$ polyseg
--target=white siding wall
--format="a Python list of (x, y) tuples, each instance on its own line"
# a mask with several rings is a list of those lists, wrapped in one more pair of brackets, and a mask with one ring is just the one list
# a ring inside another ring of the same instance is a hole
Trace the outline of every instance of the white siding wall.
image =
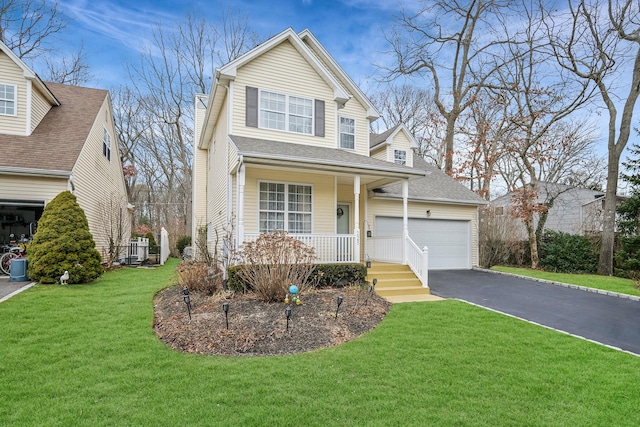
[(209, 223), (221, 233), (227, 228), (227, 203), (229, 176), (229, 143), (227, 139), (227, 115), (228, 111), (226, 101), (221, 110), (212, 140), (209, 144), (206, 177), (207, 175), (206, 202), (206, 215), (207, 221), (201, 225), (205, 226)]
[(15, 64), (6, 54), (0, 51), (0, 83), (16, 85), (17, 93), (17, 116), (0, 115), (0, 132), (4, 134), (26, 135), (26, 106), (27, 82), (24, 76), (22, 69)]
[(47, 113), (52, 107), (49, 103), (39, 91), (34, 88), (32, 90), (32, 108), (31, 129), (32, 132), (35, 129)]
[[(74, 192), (88, 219), (90, 230), (96, 242), (96, 247), (104, 256), (106, 248), (108, 248), (107, 230), (105, 230), (103, 210), (112, 202), (120, 205), (126, 213), (127, 197), (122, 168), (118, 154), (117, 141), (111, 113), (111, 105), (107, 97), (98, 114), (85, 144), (80, 154), (73, 171)], [(103, 130), (105, 126), (111, 136), (111, 158), (110, 162), (103, 154)], [(125, 236), (130, 236), (130, 223), (129, 226)]]
[(0, 178), (2, 185), (0, 185), (0, 199), (28, 200), (39, 201), (44, 201), (46, 204), (61, 192), (67, 190), (67, 178), (36, 177), (12, 175), (1, 175)]
[[(207, 110), (203, 108), (198, 108), (199, 99), (201, 96), (197, 95), (195, 100), (194, 141), (194, 149), (192, 171), (192, 228), (191, 232), (192, 240), (192, 245), (194, 245), (198, 236), (198, 229), (207, 224), (207, 202), (207, 163), (208, 151), (196, 147), (200, 138), (204, 120)], [(204, 97), (205, 102), (208, 98)]]
[[(473, 266), (478, 266), (478, 227), (477, 210), (476, 206), (454, 205), (438, 204), (422, 202), (409, 201), (408, 206), (408, 217), (413, 218), (427, 218), (426, 211), (430, 210), (431, 214), (430, 219), (461, 220), (471, 220), (472, 246), (472, 262)], [(370, 230), (375, 230), (375, 216), (402, 217), (403, 211), (402, 200), (384, 200), (383, 199), (368, 199), (368, 215), (367, 220), (370, 226)]]

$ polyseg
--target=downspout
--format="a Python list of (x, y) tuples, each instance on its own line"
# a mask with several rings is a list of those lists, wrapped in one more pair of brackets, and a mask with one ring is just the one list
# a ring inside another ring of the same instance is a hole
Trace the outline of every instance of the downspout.
[(244, 199), (245, 177), (245, 169), (243, 161), (243, 157), (244, 156), (240, 155), (237, 176), (237, 237), (238, 245), (241, 245), (244, 240)]
[(73, 175), (72, 173), (69, 177), (68, 182), (68, 186), (67, 184), (68, 191), (69, 191), (73, 194), (75, 190), (75, 186), (73, 182)]

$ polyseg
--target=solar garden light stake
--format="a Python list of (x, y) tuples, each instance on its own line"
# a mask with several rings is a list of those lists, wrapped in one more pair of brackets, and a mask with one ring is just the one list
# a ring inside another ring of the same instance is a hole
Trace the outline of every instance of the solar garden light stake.
[(229, 329), (228, 316), (229, 304), (228, 302), (224, 302), (222, 306), (223, 306), (223, 310), (225, 314), (226, 328), (227, 329)]
[(343, 296), (338, 296), (337, 299), (337, 306), (335, 316), (336, 320), (337, 318), (338, 313), (341, 303), (342, 305), (343, 300)]
[(288, 332), (289, 328), (289, 322), (291, 315), (292, 310), (290, 306), (287, 306), (285, 310), (286, 318), (287, 322), (286, 325), (286, 329)]
[(191, 308), (189, 291), (187, 287), (184, 287), (183, 290), (183, 294), (184, 301), (186, 305), (188, 310), (189, 318), (191, 321)]

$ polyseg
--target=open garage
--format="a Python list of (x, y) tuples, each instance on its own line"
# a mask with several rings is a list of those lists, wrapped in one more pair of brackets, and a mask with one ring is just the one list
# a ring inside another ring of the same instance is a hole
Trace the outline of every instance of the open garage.
[(23, 239), (30, 239), (35, 232), (37, 223), (42, 214), (45, 204), (43, 200), (20, 200), (0, 199), (0, 246), (5, 246)]

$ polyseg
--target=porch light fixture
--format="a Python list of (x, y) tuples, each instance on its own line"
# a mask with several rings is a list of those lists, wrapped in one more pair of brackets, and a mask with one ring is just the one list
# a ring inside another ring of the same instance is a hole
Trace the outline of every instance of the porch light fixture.
[(183, 290), (183, 298), (188, 310), (189, 318), (191, 321), (191, 308), (189, 291), (187, 287), (184, 287)]
[(426, 215), (427, 217), (431, 217), (431, 210), (429, 209), (426, 210)]
[(372, 290), (374, 293), (375, 291), (375, 287), (377, 283), (377, 278), (374, 278), (372, 282), (373, 283)]
[(228, 302), (224, 302), (222, 306), (223, 306), (223, 310), (225, 314), (226, 328), (227, 329), (229, 329), (228, 316), (229, 304)]
[(342, 305), (343, 300), (343, 296), (338, 296), (337, 299), (337, 306), (335, 316), (336, 320), (337, 318), (338, 313), (341, 303)]
[(366, 263), (366, 267), (367, 269), (371, 268), (371, 264), (372, 265), (370, 260), (367, 260)]
[(289, 328), (289, 322), (291, 315), (292, 310), (290, 306), (287, 306), (285, 310), (286, 320), (286, 329), (288, 332)]

